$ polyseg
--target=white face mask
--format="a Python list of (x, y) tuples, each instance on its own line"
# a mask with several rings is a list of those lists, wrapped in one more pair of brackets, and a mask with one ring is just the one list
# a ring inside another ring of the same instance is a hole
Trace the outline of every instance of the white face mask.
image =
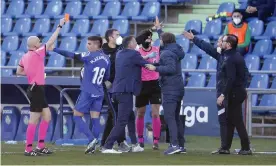
[(116, 40), (116, 45), (121, 45), (123, 40), (123, 39), (120, 35)]
[(233, 18), (233, 22), (237, 25), (241, 23), (241, 18)]
[(135, 49), (137, 52), (140, 48), (138, 44), (137, 44)]
[(217, 47), (217, 51), (220, 55), (222, 51), (222, 48), (221, 47)]

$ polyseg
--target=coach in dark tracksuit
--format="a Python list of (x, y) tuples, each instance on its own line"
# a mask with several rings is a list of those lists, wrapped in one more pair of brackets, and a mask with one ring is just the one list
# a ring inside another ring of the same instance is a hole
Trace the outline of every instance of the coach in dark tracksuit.
[[(229, 80), (228, 76), (231, 76), (228, 74), (236, 74), (234, 82), (233, 87), (231, 87), (232, 91), (239, 89), (240, 94), (238, 95), (244, 97), (243, 101), (247, 95), (245, 90), (249, 76), (249, 73), (244, 61), (237, 52), (233, 48), (229, 50), (223, 51), (224, 47), (223, 46), (223, 38), (219, 38), (218, 45), (218, 49), (214, 48), (211, 44), (204, 41), (196, 37), (194, 37), (192, 33), (184, 32), (184, 36), (189, 39), (194, 41), (192, 42), (203, 50), (209, 55), (216, 59), (218, 61), (217, 68), (216, 88), (217, 92), (217, 98), (220, 99), (225, 98), (224, 102), (218, 104), (218, 109), (220, 128), (221, 143), (221, 147), (216, 151), (212, 152), (213, 154), (217, 153), (222, 154), (230, 154), (229, 148), (230, 150), (229, 144), (227, 140), (230, 140), (231, 136), (228, 136), (228, 131), (230, 131), (228, 127), (231, 123), (228, 116), (234, 114), (241, 119), (235, 119), (235, 124), (239, 123), (237, 128), (241, 129), (245, 131), (240, 131), (240, 136), (241, 140), (245, 140), (242, 142), (244, 149), (247, 149), (247, 143), (249, 147), (249, 142), (248, 138), (245, 128), (243, 124), (241, 106), (242, 102), (238, 104), (230, 104), (230, 107), (226, 108), (229, 106), (228, 101), (231, 97), (231, 94), (229, 94), (229, 91), (225, 91), (227, 81)], [(237, 58), (239, 62), (234, 66), (237, 67), (236, 73), (233, 68), (233, 70), (226, 70), (226, 69), (230, 62), (232, 63), (232, 58)], [(240, 106), (240, 110), (233, 110), (233, 106)], [(225, 35), (228, 36), (234, 36), (232, 35)], [(241, 151), (242, 154), (245, 151)], [(227, 93), (226, 95), (223, 93)], [(231, 71), (232, 73), (228, 72)]]
[(184, 130), (180, 118), (181, 101), (182, 101), (184, 94), (184, 84), (182, 74), (181, 65), (181, 61), (184, 57), (184, 52), (181, 46), (176, 43), (175, 36), (171, 33), (163, 33), (161, 36), (160, 59), (159, 63), (155, 66), (150, 65), (146, 65), (149, 70), (153, 70), (159, 72), (160, 76), (160, 82), (162, 97), (162, 104), (164, 111), (164, 117), (169, 129), (170, 138), (170, 142), (171, 146), (166, 150), (164, 152), (165, 155), (175, 154), (184, 151)]
[(118, 52), (116, 56), (115, 71), (116, 69), (115, 78), (113, 83), (112, 92), (112, 97), (114, 102), (118, 103), (118, 114), (117, 121), (109, 136), (108, 137), (103, 149), (102, 153), (120, 153), (113, 149), (112, 150), (114, 142), (120, 138), (123, 133), (125, 129), (126, 125), (128, 125), (128, 130), (132, 145), (132, 152), (139, 152), (144, 150), (137, 142), (136, 134), (135, 129), (135, 116), (133, 110), (133, 95), (137, 95), (140, 93), (142, 85), (141, 76), (141, 67), (145, 67), (144, 66), (149, 63), (143, 59), (139, 52), (134, 49), (138, 46), (134, 36), (129, 36), (124, 39), (122, 45), (124, 48), (123, 50)]
[(258, 17), (258, 19), (263, 21), (265, 22), (267, 18), (271, 16), (274, 11), (275, 7), (275, 0), (248, 0), (247, 3), (248, 6), (247, 7), (244, 14), (245, 19), (251, 17)]

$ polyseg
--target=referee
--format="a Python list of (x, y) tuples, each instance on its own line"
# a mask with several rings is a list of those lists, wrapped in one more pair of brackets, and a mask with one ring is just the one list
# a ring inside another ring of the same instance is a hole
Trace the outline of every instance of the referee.
[(183, 35), (187, 38), (193, 41), (195, 45), (196, 45), (218, 61), (217, 70), (217, 83), (216, 87), (217, 91), (217, 103), (219, 110), (219, 119), (221, 131), (221, 147), (216, 151), (212, 154), (218, 153), (219, 154), (230, 154), (229, 150), (231, 147), (234, 130), (236, 127), (241, 140), (242, 148), (239, 154), (247, 155), (252, 153), (249, 147), (249, 141), (247, 133), (243, 122), (242, 113), (242, 104), (246, 97), (246, 90), (245, 90), (249, 74), (247, 67), (243, 58), (236, 50), (238, 41), (237, 37), (233, 35), (227, 35), (222, 38), (218, 41), (220, 47), (214, 49), (211, 44), (204, 41), (196, 37), (191, 33), (185, 31)]

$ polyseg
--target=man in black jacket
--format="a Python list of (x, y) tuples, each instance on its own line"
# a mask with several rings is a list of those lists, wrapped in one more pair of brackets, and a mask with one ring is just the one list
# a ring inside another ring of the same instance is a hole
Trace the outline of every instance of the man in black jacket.
[(260, 20), (265, 21), (266, 21), (267, 18), (271, 16), (274, 11), (275, 7), (275, 1), (273, 0), (249, 0), (247, 1), (248, 7), (246, 9), (245, 16), (246, 18), (251, 17), (258, 17)]
[(184, 146), (184, 131), (182, 123), (180, 119), (181, 102), (183, 98), (184, 94), (184, 84), (182, 76), (181, 61), (184, 57), (184, 52), (181, 46), (176, 43), (175, 36), (171, 33), (164, 33), (161, 35), (160, 48), (161, 52), (160, 53), (160, 59), (159, 63), (155, 66), (151, 65), (146, 65), (148, 69), (154, 71), (159, 72), (160, 76), (159, 80), (161, 88), (162, 98), (162, 104), (164, 111), (164, 117), (169, 129), (170, 138), (170, 142), (171, 146), (166, 150), (164, 152), (165, 155), (169, 155), (179, 153), (186, 153)]
[[(229, 150), (231, 147), (234, 130), (236, 127), (241, 140), (242, 148), (239, 154), (252, 154), (249, 145), (249, 141), (247, 133), (243, 122), (242, 113), (242, 104), (246, 97), (246, 87), (249, 74), (248, 70), (245, 63), (244, 59), (236, 50), (238, 40), (236, 36), (232, 35), (225, 35), (220, 42), (222, 51), (219, 49), (214, 48), (211, 44), (204, 41), (196, 37), (191, 33), (185, 31), (184, 34), (185, 37), (193, 41), (195, 45), (196, 45), (218, 61), (217, 70), (217, 83), (216, 87), (217, 91), (217, 102), (218, 108), (221, 107), (218, 112), (219, 116), (223, 115), (224, 122), (223, 129), (221, 125), (221, 135), (222, 141), (221, 148), (215, 153), (224, 154), (230, 154)], [(226, 123), (226, 132), (225, 132), (225, 121)]]
[[(110, 77), (109, 82), (112, 84), (115, 78), (115, 63), (116, 55), (119, 50), (121, 50), (121, 45), (123, 40), (119, 33), (119, 31), (115, 29), (110, 29), (106, 31), (105, 36), (107, 43), (103, 44), (102, 49), (105, 54), (109, 56), (111, 64), (110, 73)], [(112, 101), (111, 101), (109, 96), (109, 92), (105, 89), (105, 103), (106, 101), (109, 107), (109, 113), (108, 117), (102, 138), (101, 145), (102, 146), (105, 144), (106, 140), (110, 133), (114, 125), (114, 121), (117, 119), (114, 119), (114, 118), (118, 112), (118, 105)], [(122, 137), (118, 140), (117, 141), (119, 149), (117, 149), (121, 152), (126, 152), (130, 151), (130, 147), (128, 145), (125, 140), (125, 131), (123, 135), (122, 133)]]

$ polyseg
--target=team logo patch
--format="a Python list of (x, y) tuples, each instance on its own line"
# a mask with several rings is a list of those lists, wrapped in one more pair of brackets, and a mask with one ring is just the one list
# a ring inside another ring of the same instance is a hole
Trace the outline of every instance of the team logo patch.
[(11, 121), (11, 119), (9, 115), (7, 115), (5, 119), (5, 123), (9, 125), (10, 125)]
[(28, 116), (24, 116), (23, 120), (25, 125), (28, 125), (29, 117)]

